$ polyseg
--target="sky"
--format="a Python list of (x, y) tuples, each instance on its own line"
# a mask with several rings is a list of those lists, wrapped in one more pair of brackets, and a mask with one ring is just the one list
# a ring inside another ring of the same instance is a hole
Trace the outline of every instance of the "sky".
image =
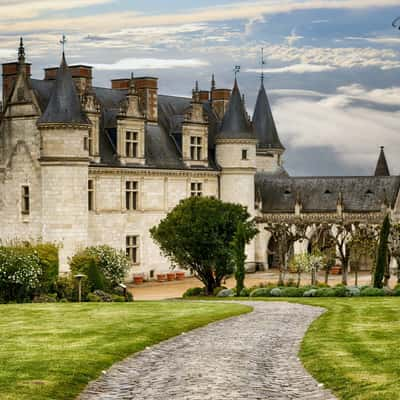
[(24, 37), (27, 60), (32, 63), (33, 78), (43, 78), (43, 68), (58, 65), (61, 54), (60, 40), (63, 33), (67, 36), (66, 53), (68, 64), (86, 64), (94, 66), (94, 85), (109, 87), (111, 79), (131, 76), (150, 75), (159, 77), (159, 92), (163, 94), (190, 96), (195, 80), (199, 81), (200, 89), (209, 90), (211, 74), (215, 73), (217, 87), (232, 88), (235, 64), (242, 66), (238, 78), (240, 89), (245, 95), (248, 112), (252, 113), (260, 82), (262, 47), (265, 55), (265, 84), (281, 140), (285, 147), (284, 166), (292, 176), (323, 175), (373, 175), (380, 147), (384, 145), (391, 172), (400, 173), (400, 79), (400, 31), (392, 26), (392, 21), (400, 15), (400, 0), (205, 0), (201, 1), (185, 0), (30, 0), (0, 0), (0, 61), (15, 61), (19, 37)]

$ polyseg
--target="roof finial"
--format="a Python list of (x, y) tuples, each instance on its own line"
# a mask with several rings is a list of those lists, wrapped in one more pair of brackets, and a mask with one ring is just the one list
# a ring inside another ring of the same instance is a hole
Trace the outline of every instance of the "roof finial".
[(67, 41), (65, 34), (63, 34), (62, 37), (61, 41), (60, 39), (60, 43), (62, 46), (62, 52), (64, 55), (65, 49), (65, 45)]
[(211, 91), (215, 90), (216, 88), (215, 76), (213, 72), (211, 82)]
[(198, 92), (199, 92), (199, 84), (197, 79), (195, 82), (195, 91)]
[(264, 82), (264, 67), (265, 63), (264, 54), (264, 50), (265, 49), (261, 48), (261, 84), (265, 83)]
[(19, 64), (25, 64), (25, 51), (23, 42), (23, 38), (21, 36), (20, 38), (20, 42), (18, 52), (18, 58)]
[(240, 69), (241, 69), (240, 65), (235, 65), (234, 69), (235, 81), (237, 78), (237, 74), (240, 73)]
[(131, 72), (131, 75), (129, 85), (129, 94), (134, 95), (132, 94), (136, 94), (136, 92), (134, 76), (133, 72)]

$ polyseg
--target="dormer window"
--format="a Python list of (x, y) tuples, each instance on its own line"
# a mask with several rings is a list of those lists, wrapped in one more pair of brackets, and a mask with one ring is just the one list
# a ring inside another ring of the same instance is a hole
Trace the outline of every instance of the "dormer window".
[(190, 139), (190, 159), (193, 160), (201, 160), (202, 158), (202, 138), (198, 136), (191, 136)]
[(136, 158), (138, 155), (138, 132), (126, 131), (125, 140), (125, 156), (131, 158)]

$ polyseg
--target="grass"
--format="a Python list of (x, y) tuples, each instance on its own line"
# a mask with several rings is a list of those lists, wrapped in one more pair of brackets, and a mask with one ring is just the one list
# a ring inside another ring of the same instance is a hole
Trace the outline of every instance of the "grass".
[(301, 347), (300, 356), (306, 368), (318, 381), (323, 383), (335, 393), (338, 398), (345, 400), (399, 400), (400, 394), (400, 298), (340, 298), (299, 300), (302, 304), (319, 305), (329, 310), (312, 324), (305, 337)]
[(251, 308), (236, 304), (229, 304), (176, 302), (137, 302), (131, 303), (54, 304), (0, 305), (0, 400), (61, 400), (74, 399), (89, 381), (96, 377), (115, 362), (146, 347), (181, 333), (220, 319), (248, 312)]

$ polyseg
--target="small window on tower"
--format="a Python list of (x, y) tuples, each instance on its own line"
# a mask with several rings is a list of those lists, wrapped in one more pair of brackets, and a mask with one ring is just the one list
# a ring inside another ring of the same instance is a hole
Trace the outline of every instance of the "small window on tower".
[(248, 150), (246, 149), (242, 149), (242, 160), (247, 160), (248, 158)]
[(27, 215), (30, 213), (30, 193), (29, 186), (22, 186), (22, 191), (21, 196), (22, 194), (21, 203), (21, 213)]
[(94, 187), (94, 182), (91, 178), (89, 181), (88, 179), (88, 209), (89, 211), (93, 211), (94, 209), (94, 202), (95, 198)]

